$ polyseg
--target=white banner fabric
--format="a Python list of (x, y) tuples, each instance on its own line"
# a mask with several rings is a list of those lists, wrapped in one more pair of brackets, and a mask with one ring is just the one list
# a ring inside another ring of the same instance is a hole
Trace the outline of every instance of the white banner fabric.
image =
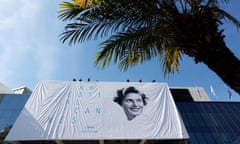
[(176, 106), (166, 83), (149, 83), (105, 82), (54, 81), (40, 81), (31, 95), (16, 121), (6, 139), (8, 141), (31, 140), (86, 140), (109, 139), (188, 139), (189, 137), (180, 116), (179, 115)]

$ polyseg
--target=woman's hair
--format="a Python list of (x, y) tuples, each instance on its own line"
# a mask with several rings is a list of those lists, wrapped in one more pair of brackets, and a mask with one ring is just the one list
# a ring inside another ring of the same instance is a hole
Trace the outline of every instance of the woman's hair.
[(125, 97), (130, 93), (136, 93), (140, 95), (142, 97), (143, 103), (145, 106), (147, 103), (147, 98), (145, 94), (144, 93), (140, 93), (136, 88), (131, 86), (132, 87), (125, 88), (118, 90), (117, 91), (117, 97), (116, 97), (112, 100), (120, 105), (122, 105), (122, 103)]

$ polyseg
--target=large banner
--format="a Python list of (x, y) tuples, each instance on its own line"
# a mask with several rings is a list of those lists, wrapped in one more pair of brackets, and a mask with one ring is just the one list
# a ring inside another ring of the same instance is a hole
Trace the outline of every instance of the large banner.
[(7, 141), (30, 140), (77, 140), (116, 139), (187, 139), (189, 137), (182, 121), (179, 115), (170, 92), (166, 83), (154, 83), (100, 82), (58, 81), (40, 81), (27, 102), (6, 139)]

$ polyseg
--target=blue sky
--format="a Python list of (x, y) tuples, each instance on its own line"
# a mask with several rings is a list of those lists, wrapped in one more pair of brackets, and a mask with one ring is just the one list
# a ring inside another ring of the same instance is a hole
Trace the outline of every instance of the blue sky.
[[(118, 69), (117, 65), (112, 64), (103, 70), (93, 66), (94, 53), (98, 48), (99, 41), (91, 41), (73, 46), (69, 46), (60, 42), (59, 37), (60, 33), (64, 31), (64, 23), (57, 19), (58, 6), (61, 0), (43, 0), (39, 1), (27, 0), (1, 0), (0, 11), (0, 82), (4, 84), (10, 88), (14, 88), (25, 85), (33, 89), (39, 80), (72, 80), (73, 78), (86, 80), (90, 77), (92, 81), (125, 81), (128, 79), (135, 81), (141, 80), (147, 82), (154, 80), (158, 82), (167, 82), (170, 87), (203, 87), (212, 100), (220, 101), (240, 101), (240, 96), (231, 89), (232, 96), (231, 100), (229, 100), (227, 90), (222, 80), (204, 64), (195, 64), (191, 58), (184, 56), (181, 62), (180, 72), (168, 78), (164, 78), (161, 68), (161, 64), (157, 60), (153, 60), (129, 69), (128, 71), (122, 72)], [(240, 59), (240, 43), (239, 38), (240, 34), (234, 26), (227, 22), (223, 27), (225, 28), (226, 41), (227, 45), (234, 53)], [(240, 0), (231, 0), (229, 4), (222, 7), (227, 11), (236, 17), (240, 20), (239, 8)], [(217, 98), (212, 95), (209, 87), (211, 84), (217, 94)]]

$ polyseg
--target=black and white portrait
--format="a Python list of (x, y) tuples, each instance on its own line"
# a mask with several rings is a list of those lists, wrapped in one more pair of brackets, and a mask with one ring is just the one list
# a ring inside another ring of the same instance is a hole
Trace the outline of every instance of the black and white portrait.
[(118, 90), (117, 91), (117, 96), (112, 100), (115, 102), (120, 105), (123, 109), (127, 117), (128, 121), (130, 121), (132, 120), (143, 112), (143, 107), (147, 105), (147, 99), (148, 99), (144, 93), (142, 93), (134, 87), (132, 86), (130, 87), (125, 88)]

